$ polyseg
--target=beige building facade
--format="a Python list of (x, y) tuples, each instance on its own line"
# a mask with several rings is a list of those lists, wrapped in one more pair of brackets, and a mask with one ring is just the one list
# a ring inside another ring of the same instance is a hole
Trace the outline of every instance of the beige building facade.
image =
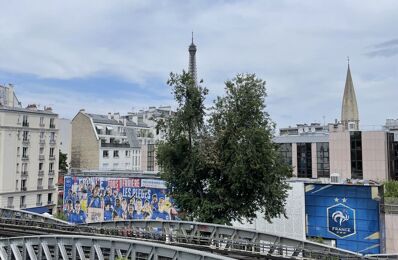
[(0, 207), (18, 209), (26, 209), (40, 213), (47, 212), (52, 213), (55, 211), (57, 194), (56, 186), (58, 175), (58, 154), (59, 148), (57, 122), (58, 115), (52, 112), (51, 108), (39, 109), (34, 105), (30, 105), (26, 109), (19, 106), (0, 106)]
[(121, 171), (158, 172), (158, 169), (155, 158), (155, 151), (156, 135), (153, 129), (142, 121), (134, 122), (131, 114), (127, 116), (121, 116), (117, 113), (105, 115), (87, 113), (82, 109), (72, 121), (72, 138), (71, 161), (71, 168), (75, 169), (86, 170)]

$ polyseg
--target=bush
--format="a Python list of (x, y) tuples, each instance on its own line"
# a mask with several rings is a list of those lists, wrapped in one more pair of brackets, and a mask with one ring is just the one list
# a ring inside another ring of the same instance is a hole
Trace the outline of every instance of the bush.
[(398, 181), (386, 181), (384, 184), (384, 196), (387, 197), (391, 197), (398, 198)]

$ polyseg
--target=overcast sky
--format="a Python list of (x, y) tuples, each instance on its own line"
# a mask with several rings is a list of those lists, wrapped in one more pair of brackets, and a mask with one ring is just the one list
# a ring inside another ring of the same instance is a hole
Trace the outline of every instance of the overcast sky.
[(340, 117), (342, 98), (347, 67), (347, 56), (349, 56), (362, 127), (370, 128), (384, 124), (386, 118), (398, 118), (398, 1), (332, 0), (268, 1), (159, 1), (117, 1), (87, 1), (6, 1), (0, 0), (0, 84), (14, 83), (17, 95), (24, 104), (35, 103), (42, 105), (51, 105), (61, 117), (72, 118), (82, 107), (91, 113), (124, 112), (152, 106), (175, 104), (166, 83), (169, 72), (180, 72), (188, 67), (188, 47), (193, 29), (196, 44), (198, 48), (197, 57), (198, 75), (209, 90), (208, 105), (218, 95), (223, 95), (224, 81), (244, 72), (255, 73), (266, 81), (268, 90), (267, 109), (279, 128), (299, 123), (328, 122)]

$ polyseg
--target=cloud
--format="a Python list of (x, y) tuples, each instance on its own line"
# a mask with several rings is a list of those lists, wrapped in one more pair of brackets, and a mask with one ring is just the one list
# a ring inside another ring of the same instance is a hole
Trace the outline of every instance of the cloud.
[[(398, 4), (395, 0), (379, 2), (358, 0), (350, 1), (285, 0), (271, 1), (157, 1), (97, 0), (79, 1), (75, 0), (59, 2), (44, 0), (38, 5), (32, 5), (30, 0), (2, 2), (2, 14), (0, 18), (0, 79), (4, 82), (16, 82), (16, 90), (23, 102), (50, 103), (56, 100), (59, 113), (68, 117), (81, 108), (89, 106), (92, 113), (115, 109), (127, 111), (134, 103), (143, 106), (173, 103), (170, 90), (165, 83), (170, 71), (179, 72), (188, 66), (188, 47), (192, 29), (198, 47), (197, 58), (198, 74), (210, 91), (208, 103), (218, 95), (223, 95), (224, 80), (233, 78), (237, 73), (252, 72), (267, 81), (268, 96), (266, 100), (270, 114), (280, 127), (317, 120), (331, 121), (339, 117), (346, 70), (346, 56), (350, 56), (352, 70), (362, 122), (372, 124), (382, 124), (385, 116), (398, 108), (393, 96), (398, 79), (396, 67), (397, 58), (396, 31)], [(377, 95), (383, 102), (375, 101), (372, 96)], [(390, 59), (376, 59), (376, 57), (387, 57)]]
[(394, 56), (398, 54), (398, 39), (394, 39), (392, 40), (386, 41), (375, 45), (371, 48), (375, 49), (377, 49), (366, 53), (366, 55), (373, 58), (374, 57), (389, 57)]

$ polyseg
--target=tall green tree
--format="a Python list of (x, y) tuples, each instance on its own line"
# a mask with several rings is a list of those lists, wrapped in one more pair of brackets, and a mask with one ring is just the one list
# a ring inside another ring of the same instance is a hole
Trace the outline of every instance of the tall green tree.
[(166, 140), (159, 144), (157, 155), (159, 164), (162, 170), (162, 176), (168, 183), (171, 193), (180, 209), (188, 219), (193, 219), (198, 221), (227, 224), (234, 220), (253, 219), (260, 210), (268, 220), (284, 213), (284, 208), (288, 187), (285, 181), (291, 174), (291, 168), (284, 164), (278, 154), (276, 145), (272, 142), (273, 124), (265, 110), (264, 99), (266, 95), (265, 82), (257, 78), (253, 74), (239, 75), (231, 81), (226, 82), (226, 96), (218, 98), (206, 122), (204, 101), (208, 90), (196, 85), (189, 73), (184, 72), (180, 75), (171, 74), (168, 84), (172, 87), (174, 96), (178, 104), (176, 114), (167, 124), (167, 131)]
[(67, 154), (66, 153), (62, 153), (60, 149), (59, 151), (59, 171), (63, 172), (67, 172), (68, 168), (67, 158)]

